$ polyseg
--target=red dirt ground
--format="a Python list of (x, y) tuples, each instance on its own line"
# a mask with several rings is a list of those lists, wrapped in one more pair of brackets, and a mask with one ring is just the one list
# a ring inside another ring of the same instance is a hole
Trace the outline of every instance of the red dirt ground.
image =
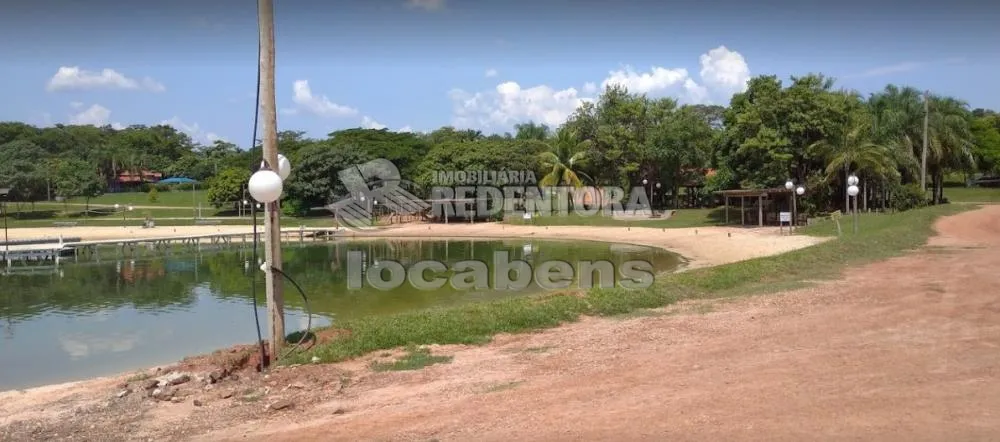
[[(625, 318), (593, 319), (534, 334), (502, 336), (484, 347), (431, 346), (433, 353), (455, 356), (452, 362), (409, 372), (372, 372), (369, 362), (389, 357), (381, 353), (344, 364), (303, 366), (275, 371), (266, 379), (252, 373), (236, 381), (226, 379), (207, 391), (195, 386), (191, 396), (204, 404), (158, 402), (135, 394), (114, 401), (114, 383), (91, 387), (89, 406), (80, 396), (30, 406), (0, 405), (0, 411), (28, 419), (0, 426), (0, 439), (58, 438), (71, 433), (76, 439), (297, 441), (314, 440), (478, 440), (482, 441), (637, 440), (1000, 440), (1000, 269), (1000, 205), (942, 219), (930, 246), (902, 257), (853, 269), (845, 278), (802, 290), (705, 304), (687, 303), (649, 315)], [(253, 388), (268, 389), (259, 401), (237, 399)], [(268, 410), (267, 405), (286, 399), (291, 406), (281, 411)], [(235, 397), (225, 398), (218, 392), (236, 389)]]

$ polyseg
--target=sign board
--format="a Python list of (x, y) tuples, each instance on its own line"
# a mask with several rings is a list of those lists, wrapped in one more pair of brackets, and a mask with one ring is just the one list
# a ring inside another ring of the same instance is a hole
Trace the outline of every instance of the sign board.
[(527, 212), (523, 214), (523, 219), (528, 220), (530, 220), (532, 217), (532, 213), (528, 212)]
[(779, 212), (779, 221), (782, 223), (790, 223), (791, 221), (791, 212)]

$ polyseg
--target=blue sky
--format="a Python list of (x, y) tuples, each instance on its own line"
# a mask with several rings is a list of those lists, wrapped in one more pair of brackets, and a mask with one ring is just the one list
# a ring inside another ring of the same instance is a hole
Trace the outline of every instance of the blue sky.
[[(725, 103), (749, 76), (764, 74), (790, 76), (818, 71), (837, 78), (839, 85), (868, 93), (895, 82), (965, 99), (971, 106), (1000, 109), (1000, 45), (1000, 10), (985, 1), (885, 1), (797, 2), (672, 1), (514, 0), (499, 2), (464, 0), (385, 0), (322, 2), (317, 0), (276, 0), (276, 83), (280, 130), (302, 130), (313, 136), (356, 126), (428, 131), (447, 124), (501, 133), (520, 121), (562, 122), (581, 100), (592, 98), (603, 84), (618, 82), (653, 96), (673, 96), (683, 102)], [(181, 0), (163, 4), (100, 0), (72, 3), (67, 0), (37, 1), (5, 5), (0, 20), (0, 120), (16, 120), (44, 126), (56, 123), (107, 124), (153, 124), (168, 121), (203, 143), (218, 137), (246, 147), (251, 136), (257, 55), (255, 1)]]

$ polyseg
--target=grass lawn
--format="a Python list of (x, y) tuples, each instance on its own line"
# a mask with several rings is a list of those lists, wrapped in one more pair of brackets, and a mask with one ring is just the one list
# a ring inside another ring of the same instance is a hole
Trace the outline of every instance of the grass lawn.
[(640, 220), (632, 221), (616, 220), (611, 217), (597, 214), (590, 216), (583, 216), (572, 213), (564, 216), (560, 215), (555, 215), (540, 217), (536, 217), (529, 221), (513, 217), (505, 219), (504, 223), (514, 225), (561, 226), (573, 225), (584, 226), (625, 226), (663, 228), (680, 228), (719, 225), (724, 224), (724, 209), (720, 208), (713, 209), (684, 209), (676, 210), (673, 216), (667, 219)]
[[(195, 190), (158, 192), (156, 202), (150, 202), (148, 193), (140, 192), (107, 193), (90, 199), (90, 204), (103, 205), (112, 205), (116, 204), (146, 206), (160, 206), (193, 207), (200, 203), (204, 207), (210, 207), (207, 197), (207, 191), (200, 188)], [(75, 197), (66, 201), (73, 204), (87, 204), (86, 198)]]
[(943, 190), (944, 196), (951, 202), (1000, 202), (1000, 188), (970, 187), (972, 188), (962, 187), (945, 187)]
[[(630, 290), (622, 289), (593, 289), (583, 293), (573, 290), (449, 308), (418, 311), (389, 316), (374, 316), (340, 322), (337, 327), (348, 330), (341, 338), (316, 346), (307, 352), (292, 354), (284, 363), (306, 363), (314, 356), (328, 362), (345, 360), (379, 350), (434, 344), (481, 344), (489, 342), (495, 334), (523, 332), (553, 327), (578, 320), (582, 316), (617, 316), (634, 314), (687, 299), (715, 299), (772, 292), (806, 286), (809, 281), (837, 277), (848, 265), (857, 265), (887, 258), (921, 246), (933, 232), (932, 225), (936, 218), (974, 208), (970, 205), (941, 205), (901, 213), (861, 217), (859, 234), (850, 233), (850, 220), (842, 220), (845, 234), (840, 238), (807, 248), (775, 256), (744, 261), (721, 266), (659, 276), (651, 288)], [(832, 223), (799, 229), (800, 234), (835, 235)]]

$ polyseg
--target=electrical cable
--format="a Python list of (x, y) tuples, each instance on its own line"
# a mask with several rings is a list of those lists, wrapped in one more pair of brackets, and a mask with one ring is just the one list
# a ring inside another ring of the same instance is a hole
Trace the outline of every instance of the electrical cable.
[(305, 330), (297, 343), (283, 354), (276, 361), (286, 358), (294, 351), (299, 348), (304, 341), (311, 335), (311, 322), (312, 316), (307, 297), (305, 292), (297, 282), (280, 269), (273, 266), (270, 266), (271, 270), (277, 272), (293, 284), (293, 285), (299, 292), (302, 297), (307, 316), (307, 322)]
[[(265, 346), (262, 334), (258, 309), (259, 309), (256, 294), (256, 272), (258, 257), (258, 248), (259, 238), (257, 226), (257, 215), (256, 210), (257, 202), (252, 202), (251, 207), (252, 235), (253, 235), (252, 248), (252, 257), (253, 267), (251, 267), (250, 276), (251, 293), (253, 312), (257, 335), (257, 339), (260, 349), (260, 370), (263, 371), (266, 364), (267, 364)], [(256, 80), (256, 90), (255, 107), (252, 139), (250, 144), (251, 160), (250, 169), (253, 174), (255, 163), (252, 153), (257, 143), (257, 134), (259, 121), (261, 74), (261, 69), (259, 61), (262, 50), (261, 46), (262, 42), (258, 34), (258, 57)], [(258, 4), (258, 17), (260, 13)]]

